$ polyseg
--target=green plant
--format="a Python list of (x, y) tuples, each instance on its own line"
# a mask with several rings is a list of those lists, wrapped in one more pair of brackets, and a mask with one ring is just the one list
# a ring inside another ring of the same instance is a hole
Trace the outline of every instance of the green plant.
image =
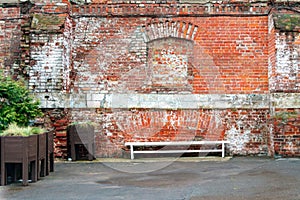
[(294, 111), (295, 112), (282, 111), (277, 113), (276, 113), (274, 117), (276, 120), (280, 120), (282, 123), (286, 123), (288, 120), (288, 119), (292, 118), (296, 118), (298, 115), (298, 113)]
[(46, 130), (39, 127), (29, 127), (31, 128), (30, 132), (32, 133), (30, 134), (40, 134), (45, 132)]
[(36, 134), (40, 134), (44, 132), (45, 132), (45, 130), (39, 127), (21, 127), (16, 124), (17, 123), (13, 123), (9, 125), (7, 129), (0, 133), (0, 136), (28, 136)]
[(27, 89), (22, 81), (16, 81), (9, 77), (5, 77), (0, 74), (0, 132), (6, 129), (8, 125), (15, 122), (18, 126), (24, 126), (24, 127), (29, 125), (30, 120), (33, 120), (35, 117), (43, 115), (39, 107), (39, 102), (33, 98), (30, 94), (28, 89)]

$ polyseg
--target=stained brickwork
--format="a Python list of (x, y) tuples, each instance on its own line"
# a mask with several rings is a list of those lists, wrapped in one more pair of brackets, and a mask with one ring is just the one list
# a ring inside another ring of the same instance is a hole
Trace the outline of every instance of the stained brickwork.
[(276, 155), (279, 155), (287, 157), (295, 157), (300, 155), (299, 147), (300, 143), (300, 126), (299, 109), (277, 109), (276, 111), (274, 123), (274, 151)]
[[(186, 74), (192, 77), (187, 85), (193, 89), (192, 93), (266, 93), (268, 90), (268, 50), (267, 40), (268, 36), (267, 17), (259, 17), (253, 18), (243, 17), (238, 21), (232, 17), (220, 17), (216, 18), (181, 18), (181, 21), (188, 23), (192, 22), (199, 27), (195, 37), (193, 52), (190, 52), (186, 61), (188, 66), (186, 70)], [(76, 27), (75, 27), (73, 52), (74, 62), (74, 69), (77, 73), (78, 81), (75, 85), (74, 90), (95, 91), (102, 93), (118, 90), (121, 86), (123, 91), (127, 89), (134, 90), (139, 90), (135, 87), (146, 87), (155, 77), (148, 77), (154, 75), (146, 68), (151, 68), (152, 63), (148, 61), (146, 56), (148, 47), (148, 56), (153, 56), (150, 50), (153, 46), (153, 42), (145, 43), (140, 27), (146, 25), (137, 18), (126, 20), (133, 26), (127, 27), (122, 18), (105, 19), (99, 18), (81, 18), (75, 19)], [(178, 49), (183, 47), (187, 48), (189, 44), (179, 40), (178, 42), (170, 45)], [(160, 29), (162, 36), (171, 34), (165, 33), (170, 30), (163, 27), (163, 22)], [(98, 76), (95, 72), (100, 71), (102, 75)], [(162, 46), (164, 42), (156, 42)], [(134, 81), (131, 76), (134, 74)], [(99, 66), (99, 70), (94, 67)], [(185, 78), (186, 83), (189, 78)], [(151, 19), (144, 18), (146, 21)]]
[(54, 129), (54, 154), (56, 158), (68, 159), (67, 158), (67, 127), (70, 123), (69, 118), (69, 111), (66, 109), (45, 109), (43, 110), (44, 114), (44, 123), (45, 127), (50, 129)]
[(21, 27), (22, 20), (20, 17), (20, 8), (14, 8), (16, 7), (8, 8), (1, 8), (0, 6), (0, 65), (0, 69), (3, 69), (6, 74), (14, 74), (14, 70), (18, 70), (20, 61), (20, 54), (22, 53), (20, 48), (21, 34), (22, 36)]
[(299, 61), (300, 40), (299, 31), (299, 3), (256, 1), (246, 3), (233, 1), (215, 2), (181, 0), (163, 1), (80, 1), (58, 1), (43, 1), (25, 2), (25, 7), (15, 2), (8, 6), (0, 3), (0, 67), (6, 74), (11, 73), (17, 78), (20, 74), (27, 78), (29, 88), (40, 100), (45, 113), (46, 126), (56, 128), (55, 137), (56, 157), (66, 158), (66, 128), (71, 122), (93, 122), (95, 129), (96, 157), (128, 157), (128, 150), (123, 143), (128, 141), (218, 140), (225, 139), (231, 141), (227, 148), (230, 155), (258, 155), (299, 156), (299, 88), (300, 84)]
[(97, 157), (129, 157), (128, 149), (123, 146), (124, 141), (155, 141), (210, 140), (221, 140), (225, 137), (231, 142), (228, 147), (228, 151), (232, 154), (247, 155), (268, 155), (269, 145), (269, 128), (266, 122), (269, 115), (268, 109), (262, 110), (236, 110), (232, 109), (220, 110), (203, 109), (199, 110), (164, 110), (142, 109), (98, 109), (94, 110), (86, 109), (73, 109), (71, 118), (75, 121), (87, 121), (95, 123), (96, 140), (97, 144), (96, 153)]
[(192, 87), (189, 82), (189, 76), (188, 72), (192, 70), (192, 66), (189, 66), (189, 64), (193, 58), (192, 52), (193, 48), (193, 44), (191, 41), (187, 41), (179, 39), (168, 38), (164, 39), (155, 40), (148, 44), (148, 66), (150, 82), (147, 89), (151, 91), (157, 92), (191, 92)]

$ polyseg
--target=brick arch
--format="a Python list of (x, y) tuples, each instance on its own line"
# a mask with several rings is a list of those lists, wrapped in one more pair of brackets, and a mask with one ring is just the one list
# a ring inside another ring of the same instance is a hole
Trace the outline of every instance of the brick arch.
[(142, 27), (143, 37), (145, 42), (147, 42), (158, 39), (170, 37), (181, 38), (183, 39), (194, 40), (195, 37), (199, 27), (191, 23), (188, 23), (180, 21), (167, 21), (169, 20), (162, 22), (153, 22)]

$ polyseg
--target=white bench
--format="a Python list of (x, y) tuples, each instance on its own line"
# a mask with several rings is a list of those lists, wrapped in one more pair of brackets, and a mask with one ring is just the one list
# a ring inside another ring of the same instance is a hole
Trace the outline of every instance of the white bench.
[[(127, 142), (126, 141), (125, 146), (130, 146), (131, 159), (134, 159), (134, 154), (137, 153), (141, 154), (152, 153), (186, 153), (205, 152), (207, 153), (212, 152), (222, 152), (222, 158), (226, 157), (225, 156), (225, 144), (229, 143), (229, 141), (175, 141), (169, 142)], [(188, 147), (186, 149), (174, 150), (134, 150), (134, 147), (145, 147), (147, 146), (184, 146)], [(189, 146), (198, 145), (219, 145), (217, 144), (222, 144), (221, 148), (215, 149), (217, 148), (207, 149), (188, 149)]]

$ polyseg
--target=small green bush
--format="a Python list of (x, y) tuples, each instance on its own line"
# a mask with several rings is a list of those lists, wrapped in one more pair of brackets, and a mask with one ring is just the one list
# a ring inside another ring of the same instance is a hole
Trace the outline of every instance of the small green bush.
[(45, 132), (45, 130), (41, 128), (37, 127), (21, 127), (16, 124), (17, 123), (13, 123), (9, 125), (9, 127), (2, 132), (1, 131), (0, 136), (28, 136), (36, 134), (40, 134)]
[(2, 72), (0, 71), (0, 132), (6, 129), (11, 123), (15, 123), (19, 126), (25, 127), (29, 125), (29, 122), (37, 117), (43, 115), (39, 107), (39, 102), (32, 97), (22, 81), (17, 81), (13, 80), (9, 77), (5, 77), (1, 74)]

